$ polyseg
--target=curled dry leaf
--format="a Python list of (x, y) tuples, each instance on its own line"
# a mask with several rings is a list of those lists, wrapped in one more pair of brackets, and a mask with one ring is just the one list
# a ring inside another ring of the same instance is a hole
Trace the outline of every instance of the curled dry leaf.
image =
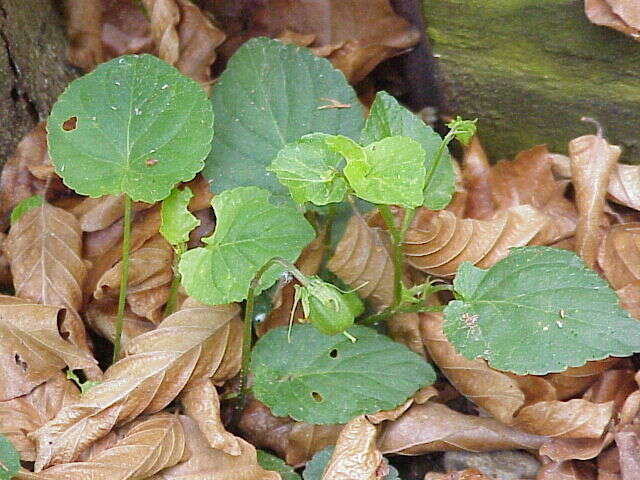
[(481, 268), (487, 268), (508, 255), (508, 248), (526, 245), (547, 223), (548, 217), (531, 206), (521, 205), (499, 212), (490, 220), (460, 219), (448, 210), (441, 211), (434, 215), (418, 216), (407, 233), (405, 244), (405, 253), (408, 263), (415, 268), (432, 275), (445, 276), (452, 276), (460, 264), (467, 261)]
[[(132, 253), (129, 259), (129, 279), (127, 289), (127, 301), (133, 313), (145, 317), (156, 324), (160, 322), (162, 314), (161, 309), (168, 297), (169, 285), (173, 277), (173, 250), (170, 244), (163, 239), (161, 235), (157, 234)], [(121, 261), (114, 266), (99, 279), (93, 295), (98, 301), (106, 297), (117, 298), (120, 285), (120, 279)]]
[[(102, 301), (92, 300), (88, 304), (84, 312), (84, 318), (88, 326), (94, 331), (111, 342), (113, 342), (115, 335), (115, 322), (117, 315), (117, 301)], [(130, 339), (154, 329), (155, 325), (149, 321), (132, 313), (130, 309), (126, 309), (123, 320), (123, 325), (121, 342), (124, 347)]]
[(635, 282), (640, 279), (640, 234), (640, 223), (636, 222), (621, 224), (612, 226), (607, 232), (598, 252), (598, 264), (602, 269), (606, 278), (611, 285), (613, 289), (619, 290)]
[(280, 475), (276, 472), (264, 470), (258, 465), (256, 450), (251, 444), (241, 439), (238, 440), (241, 453), (236, 456), (229, 455), (223, 451), (212, 449), (196, 424), (187, 416), (178, 417), (184, 429), (189, 456), (188, 460), (173, 467), (164, 470), (149, 478), (149, 480), (280, 480)]
[(33, 388), (51, 378), (66, 366), (72, 369), (97, 370), (96, 361), (89, 353), (63, 339), (58, 328), (59, 315), (63, 311), (59, 308), (37, 304), (15, 297), (0, 295), (0, 358), (6, 373), (0, 376), (0, 402), (26, 394)]
[(369, 226), (363, 217), (354, 214), (349, 221), (343, 235), (326, 267), (337, 275), (341, 280), (351, 288), (356, 290), (360, 297), (369, 301), (375, 310), (381, 310), (392, 303), (393, 297), (393, 264), (389, 251), (389, 241), (386, 232)]
[(27, 473), (19, 474), (17, 478), (23, 480), (39, 479), (44, 480), (62, 480), (88, 478), (95, 480), (140, 480), (145, 479), (161, 470), (177, 465), (185, 456), (185, 433), (181, 424), (175, 415), (161, 413), (139, 421), (127, 428), (122, 437), (112, 446), (101, 451), (85, 461), (67, 463), (50, 467), (35, 474)]
[(234, 305), (209, 307), (189, 299), (183, 305), (181, 310), (168, 317), (154, 330), (136, 337), (128, 342), (126, 349), (127, 356), (110, 367), (105, 373), (102, 382), (85, 393), (79, 402), (62, 409), (57, 416), (42, 427), (31, 436), (37, 443), (36, 471), (55, 464), (70, 462), (78, 458), (79, 454), (92, 443), (105, 435), (114, 427), (128, 422), (140, 415), (159, 412), (178, 396), (181, 391), (204, 378), (211, 378), (222, 360), (227, 346), (230, 322), (237, 321), (238, 307)]
[(541, 145), (521, 152), (511, 161), (502, 160), (493, 166), (490, 172), (490, 182), (493, 204), (500, 210), (519, 205), (529, 205), (549, 216), (550, 220), (532, 240), (532, 244), (541, 245), (548, 245), (570, 237), (574, 234), (577, 221), (577, 211), (573, 204), (563, 196), (567, 185), (567, 181), (556, 181), (552, 171), (552, 161), (546, 146)]
[(586, 15), (592, 23), (612, 28), (628, 35), (637, 40), (640, 39), (640, 8), (634, 0), (585, 0), (585, 11)]
[(71, 64), (82, 69), (86, 72), (91, 70), (98, 64), (105, 60), (103, 53), (101, 37), (102, 31), (102, 18), (103, 6), (100, 0), (88, 0), (80, 2), (72, 0), (64, 0), (67, 34), (69, 41), (67, 52), (67, 58)]
[(55, 192), (68, 191), (57, 176), (53, 176), (47, 190), (47, 179), (39, 179), (32, 172), (35, 168), (45, 165), (50, 165), (50, 160), (47, 151), (47, 145), (45, 123), (41, 122), (22, 138), (13, 154), (7, 160), (3, 166), (0, 179), (0, 230), (5, 231), (8, 226), (8, 221), (11, 211), (20, 201), (37, 194), (44, 195), (46, 189), (49, 197)]
[(428, 473), (425, 475), (424, 480), (494, 480), (486, 476), (479, 471), (475, 469), (466, 469), (464, 470), (446, 473)]
[(377, 429), (363, 416), (358, 416), (348, 422), (342, 430), (337, 440), (335, 448), (323, 472), (322, 480), (378, 480), (377, 471), (383, 458), (376, 445)]
[(61, 408), (78, 400), (79, 396), (79, 391), (75, 384), (66, 378), (63, 373), (58, 372), (48, 380), (35, 388), (25, 395), (0, 403), (0, 433), (9, 439), (19, 453), (22, 461), (35, 461), (35, 444), (26, 436), (37, 429), (56, 415)]
[(608, 189), (609, 198), (617, 203), (636, 210), (640, 210), (640, 166), (636, 165), (628, 165), (618, 163), (612, 173), (609, 180)]
[(366, 77), (381, 61), (404, 52), (417, 44), (420, 39), (419, 31), (394, 12), (389, 0), (332, 0), (321, 2), (300, 2), (292, 0), (271, 0), (246, 4), (239, 8), (236, 0), (225, 0), (213, 2), (213, 13), (231, 37), (222, 47), (225, 57), (230, 56), (238, 46), (251, 37), (265, 35), (274, 38), (283, 37), (291, 39), (291, 32), (296, 32), (295, 39), (299, 41), (306, 37), (307, 42), (313, 34), (313, 41), (307, 45), (318, 55), (328, 58), (336, 68), (341, 69), (350, 83), (357, 83)]
[(623, 480), (640, 478), (640, 440), (638, 436), (637, 426), (635, 429), (625, 429), (615, 434), (615, 440), (619, 454), (620, 472)]
[(258, 448), (264, 448), (274, 451), (290, 465), (299, 467), (312, 458), (315, 453), (330, 445), (334, 445), (339, 434), (342, 429), (343, 425), (315, 425), (295, 421), (287, 417), (275, 417), (265, 405), (254, 399), (250, 399), (241, 416), (238, 426), (244, 437)]
[[(70, 210), (78, 219), (82, 231), (87, 232), (95, 232), (106, 228), (122, 218), (124, 209), (124, 200), (123, 195), (107, 195), (96, 198), (86, 197), (77, 205)], [(132, 206), (132, 212), (134, 213), (151, 208), (153, 204), (138, 202), (134, 202)]]
[(430, 452), (457, 450), (478, 451), (521, 449), (537, 449), (547, 438), (530, 434), (505, 425), (495, 419), (462, 414), (440, 404), (429, 401), (421, 405), (414, 405), (396, 421), (386, 423), (381, 431), (378, 444), (382, 454), (395, 453), (406, 455), (419, 455)]
[(489, 179), (491, 168), (486, 154), (480, 142), (479, 138), (476, 134), (467, 146), (464, 146), (464, 152), (462, 166), (462, 175), (468, 194), (466, 201), (465, 215), (469, 218), (484, 220), (492, 218), (495, 213)]
[(599, 130), (598, 135), (587, 135), (571, 140), (568, 147), (571, 160), (572, 180), (575, 189), (576, 205), (579, 215), (576, 231), (576, 252), (590, 268), (594, 267), (601, 238), (601, 226), (605, 220), (604, 210), (606, 191), (609, 183), (609, 179), (621, 153), (620, 148), (609, 144)]
[(12, 287), (13, 283), (13, 279), (11, 274), (9, 262), (4, 252), (4, 244), (6, 240), (6, 234), (0, 232), (0, 287), (3, 287), (5, 290)]
[(596, 480), (597, 476), (596, 470), (592, 464), (586, 462), (572, 461), (568, 461), (566, 462), (551, 462), (542, 466), (537, 475), (536, 480)]
[(619, 298), (621, 307), (627, 311), (633, 317), (640, 320), (640, 281), (635, 281), (637, 282), (630, 283), (619, 289), (616, 292)]
[[(10, 263), (13, 276), (16, 295), (46, 305), (63, 307), (67, 309), (67, 314), (61, 327), (64, 332), (68, 332), (70, 341), (84, 350), (89, 351), (85, 329), (78, 312), (82, 305), (82, 287), (87, 274), (85, 265), (81, 257), (82, 245), (82, 235), (76, 218), (72, 214), (44, 202), (40, 207), (31, 209), (23, 215), (12, 225), (4, 245), (4, 251)], [(97, 376), (100, 372), (94, 371), (92, 376)]]

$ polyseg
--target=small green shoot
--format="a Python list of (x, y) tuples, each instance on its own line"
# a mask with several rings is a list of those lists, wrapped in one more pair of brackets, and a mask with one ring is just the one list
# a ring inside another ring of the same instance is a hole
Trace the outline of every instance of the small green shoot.
[(86, 381), (82, 381), (73, 370), (67, 368), (66, 373), (66, 378), (73, 381), (79, 387), (82, 394), (86, 393), (89, 389), (101, 383), (98, 381), (92, 381), (88, 380)]
[(178, 290), (181, 280), (181, 276), (178, 267), (182, 255), (187, 249), (187, 244), (190, 232), (196, 227), (200, 225), (200, 221), (188, 210), (188, 206), (193, 194), (189, 187), (185, 187), (181, 190), (175, 187), (169, 196), (163, 200), (161, 208), (161, 225), (159, 230), (164, 239), (173, 246), (174, 250), (173, 273), (173, 277), (170, 288), (169, 294), (164, 313), (165, 317), (175, 312)]
[(40, 195), (33, 195), (22, 200), (15, 206), (11, 212), (10, 219), (11, 226), (20, 219), (19, 218), (33, 208), (40, 206), (44, 203), (44, 198)]
[(450, 129), (450, 133), (461, 143), (464, 145), (468, 145), (472, 138), (475, 134), (477, 129), (476, 122), (477, 124), (477, 119), (471, 120), (463, 120), (459, 115), (455, 119), (446, 124), (449, 129)]
[(266, 470), (274, 471), (280, 474), (281, 480), (301, 480), (301, 478), (292, 467), (288, 465), (280, 458), (261, 450), (257, 450), (257, 459), (260, 466)]

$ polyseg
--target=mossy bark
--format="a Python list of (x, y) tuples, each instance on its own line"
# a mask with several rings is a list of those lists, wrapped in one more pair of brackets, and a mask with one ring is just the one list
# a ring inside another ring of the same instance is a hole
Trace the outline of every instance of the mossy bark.
[(13, 151), (19, 140), (40, 120), (46, 119), (53, 104), (59, 95), (70, 81), (77, 76), (77, 72), (66, 62), (66, 41), (61, 12), (53, 5), (59, 3), (55, 0), (0, 0), (0, 166)]
[(604, 126), (607, 137), (624, 148), (623, 161), (640, 164), (640, 43), (609, 29), (592, 25), (585, 17), (583, 0), (423, 0), (427, 29), (438, 62), (439, 78), (444, 95), (444, 110), (449, 113), (479, 119), (479, 131), (492, 160), (512, 156), (518, 151), (545, 142), (553, 151), (566, 152), (567, 140), (594, 130), (580, 121), (581, 116), (592, 116)]

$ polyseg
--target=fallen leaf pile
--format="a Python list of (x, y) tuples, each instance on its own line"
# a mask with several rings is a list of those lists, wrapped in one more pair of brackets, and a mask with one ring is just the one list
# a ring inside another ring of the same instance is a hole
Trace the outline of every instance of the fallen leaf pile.
[[(3, 168), (0, 183), (1, 252), (0, 286), (14, 295), (0, 295), (0, 432), (16, 447), (23, 463), (18, 479), (201, 480), (277, 480), (280, 475), (259, 465), (256, 448), (271, 451), (296, 468), (303, 467), (319, 450), (336, 445), (321, 480), (377, 480), (385, 477), (399, 456), (439, 458), (437, 452), (483, 452), (517, 450), (539, 462), (538, 480), (632, 480), (640, 478), (640, 372), (635, 358), (609, 358), (545, 376), (520, 376), (492, 369), (484, 360), (463, 358), (442, 333), (442, 314), (398, 313), (387, 321), (387, 334), (435, 364), (441, 375), (435, 387), (427, 387), (396, 409), (354, 418), (345, 425), (313, 425), (273, 416), (267, 407), (251, 397), (241, 413), (227, 414), (240, 366), (242, 329), (240, 305), (206, 306), (180, 292), (176, 313), (163, 315), (173, 274), (174, 249), (159, 235), (160, 213), (158, 204), (134, 203), (130, 262), (121, 358), (107, 368), (120, 283), (123, 198), (115, 196), (84, 199), (66, 188), (52, 170), (43, 122), (25, 136)], [(542, 144), (491, 165), (476, 136), (456, 164), (458, 175), (454, 199), (447, 209), (433, 212), (421, 206), (409, 227), (404, 247), (406, 287), (422, 282), (428, 276), (450, 281), (463, 261), (486, 269), (507, 256), (510, 247), (542, 244), (574, 251), (616, 289), (622, 306), (640, 321), (640, 166), (619, 165), (620, 148), (609, 144), (598, 126), (598, 133), (571, 140), (566, 155), (551, 153)], [(302, 2), (271, 0), (256, 2), (165, 0), (67, 0), (69, 61), (88, 72), (102, 61), (127, 53), (153, 52), (208, 89), (230, 55), (251, 36), (266, 35), (313, 49), (314, 54), (328, 58), (353, 83), (361, 81), (381, 62), (416, 45), (420, 33), (392, 10), (389, 0)], [(316, 274), (323, 265), (379, 313), (393, 301), (393, 270), (389, 235), (377, 215), (354, 213), (335, 248), (328, 248), (325, 231), (305, 249), (297, 264), (305, 274)], [(588, 0), (584, 4), (591, 21), (639, 36), (640, 11), (634, 1)], [(208, 182), (199, 176), (187, 184), (195, 194), (188, 207), (202, 223), (191, 235), (191, 248), (215, 229)], [(272, 296), (273, 309), (257, 328), (258, 336), (289, 321), (295, 287), (280, 284)], [(492, 480), (491, 474), (471, 467), (453, 472), (427, 472), (424, 480)], [(20, 201), (37, 193), (47, 200), (9, 225), (9, 214)], [(82, 394), (65, 369), (97, 384)], [(433, 296), (432, 305), (448, 300)]]

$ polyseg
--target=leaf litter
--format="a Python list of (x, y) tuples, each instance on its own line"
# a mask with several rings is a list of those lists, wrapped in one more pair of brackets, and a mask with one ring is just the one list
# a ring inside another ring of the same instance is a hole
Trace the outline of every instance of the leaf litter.
[[(102, 373), (97, 365), (104, 360), (104, 340), (113, 338), (121, 255), (122, 197), (85, 198), (73, 194), (54, 172), (47, 152), (44, 123), (24, 137), (1, 171), (0, 194), (4, 230), (10, 229), (1, 249), (13, 295), (0, 297), (0, 432), (18, 452), (24, 465), (15, 478), (208, 479), (278, 479), (280, 474), (261, 467), (255, 448), (267, 448), (298, 469), (327, 446), (336, 445), (322, 479), (384, 479), (384, 456), (417, 456), (449, 451), (524, 450), (540, 454), (539, 480), (634, 479), (638, 474), (640, 395), (638, 369), (630, 359), (608, 358), (547, 375), (518, 375), (494, 369), (483, 358), (465, 359), (443, 333), (443, 319), (440, 313), (397, 313), (388, 320), (388, 335), (434, 363), (442, 374), (435, 388), (425, 399), (412, 398), (394, 411), (371, 416), (354, 416), (344, 425), (315, 425), (273, 415), (268, 407), (252, 397), (235, 423), (229, 421), (226, 393), (233, 391), (240, 365), (241, 329), (238, 306), (208, 307), (178, 291), (179, 310), (164, 319), (163, 313), (173, 272), (173, 249), (159, 234), (161, 218), (158, 204), (135, 202), (122, 358)], [(506, 258), (511, 247), (530, 245), (557, 246), (573, 250), (616, 290), (623, 308), (640, 319), (639, 239), (640, 225), (640, 167), (617, 163), (620, 150), (599, 133), (574, 139), (568, 146), (569, 156), (551, 153), (543, 146), (534, 146), (510, 161), (489, 162), (476, 135), (453, 166), (459, 172), (452, 203), (443, 211), (419, 207), (407, 233), (404, 287), (421, 283), (426, 275), (450, 280), (464, 261), (485, 269)], [(124, 53), (153, 53), (209, 89), (214, 81), (211, 66), (228, 58), (246, 39), (265, 33), (289, 43), (307, 46), (317, 55), (329, 58), (353, 83), (364, 78), (379, 62), (416, 44), (418, 34), (382, 0), (374, 4), (372, 21), (385, 28), (373, 28), (367, 21), (338, 14), (355, 9), (360, 2), (318, 2), (318, 6), (292, 6), (284, 0), (252, 5), (245, 23), (240, 22), (231, 2), (212, 2), (213, 16), (186, 0), (144, 0), (141, 5), (117, 0), (68, 3), (69, 60), (86, 71)], [(310, 250), (299, 261), (311, 275), (326, 267), (379, 313), (393, 304), (393, 268), (390, 235), (374, 215), (353, 214), (335, 250), (320, 240), (315, 256)], [(611, 26), (637, 38), (640, 26), (633, 1), (593, 0), (584, 3), (587, 15), (594, 23)], [(283, 307), (276, 318), (258, 328), (259, 335), (288, 321), (294, 289), (285, 282), (272, 297)], [(189, 184), (194, 194), (188, 210), (213, 219), (207, 182), (199, 176)], [(484, 480), (491, 478), (473, 469), (447, 473), (429, 472), (424, 480)], [(47, 201), (28, 210), (9, 229), (9, 217), (15, 205), (36, 194)], [(101, 383), (82, 394), (63, 371), (72, 370)], [(322, 97), (318, 109), (348, 110), (355, 101)], [(329, 10), (328, 25), (311, 21)], [(190, 239), (194, 242), (211, 235), (212, 219), (208, 231)]]

